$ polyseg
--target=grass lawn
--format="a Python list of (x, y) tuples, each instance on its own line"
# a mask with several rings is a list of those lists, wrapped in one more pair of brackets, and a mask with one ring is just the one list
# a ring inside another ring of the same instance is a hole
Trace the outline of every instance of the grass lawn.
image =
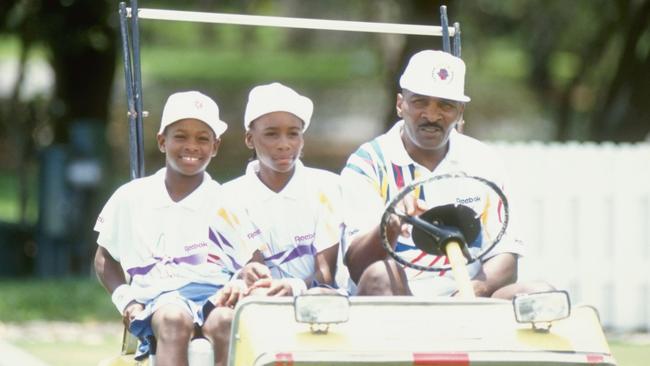
[(52, 320), (81, 322), (104, 321), (114, 321), (119, 322), (120, 318), (111, 302), (110, 297), (96, 279), (90, 277), (84, 278), (75, 278), (44, 280), (37, 279), (15, 280), (0, 280), (0, 322), (22, 322), (34, 320)]
[(633, 343), (614, 340), (610, 342), (610, 347), (613, 354), (617, 361), (619, 366), (646, 366), (650, 361), (650, 340), (646, 343)]
[(48, 342), (31, 340), (24, 340), (13, 342), (14, 345), (32, 354), (52, 366), (89, 366), (96, 365), (102, 360), (114, 356), (119, 355), (120, 349), (121, 335), (104, 336), (100, 339), (95, 339), (90, 342), (82, 340), (84, 339), (52, 342)]
[[(54, 366), (58, 365), (67, 366), (96, 365), (101, 359), (119, 354), (121, 338), (120, 318), (113, 306), (107, 293), (93, 277), (49, 280), (28, 279), (24, 280), (0, 280), (0, 338), (2, 338), (2, 323), (6, 323), (5, 330), (22, 326), (21, 335), (7, 335), (10, 342)], [(67, 327), (70, 323), (75, 325)]]

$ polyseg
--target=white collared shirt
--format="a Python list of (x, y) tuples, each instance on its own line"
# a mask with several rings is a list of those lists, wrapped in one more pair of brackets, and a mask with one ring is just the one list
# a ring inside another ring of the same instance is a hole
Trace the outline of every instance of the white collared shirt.
[(277, 193), (268, 188), (258, 177), (259, 161), (253, 161), (248, 164), (245, 175), (224, 184), (223, 189), (227, 197), (234, 200), (258, 229), (257, 233), (266, 244), (260, 248), (266, 263), (272, 271), (273, 278), (292, 277), (306, 280), (314, 276), (315, 266), (314, 256), (319, 252), (339, 243), (341, 234), (342, 216), (340, 212), (340, 189), (337, 175), (328, 171), (307, 167), (297, 160), (293, 175), (285, 187)]
[[(503, 189), (505, 182), (505, 171), (500, 161), (488, 146), (475, 139), (452, 130), (449, 137), (449, 150), (444, 158), (433, 171), (414, 161), (406, 151), (401, 138), (401, 130), (405, 121), (398, 121), (388, 132), (362, 145), (349, 158), (341, 174), (343, 200), (346, 205), (345, 223), (347, 228), (347, 239), (349, 243), (355, 234), (366, 232), (377, 226), (386, 206), (398, 192), (413, 181), (435, 175), (462, 173), (487, 179)], [(446, 295), (456, 290), (451, 271), (435, 272), (422, 272), (406, 267), (406, 271), (413, 294), (434, 295)], [(424, 200), (428, 207), (435, 207), (442, 204), (463, 202), (478, 212), (487, 204), (485, 199), (476, 200), (481, 194), (476, 191), (477, 187), (444, 187), (445, 193), (443, 198), (439, 192), (428, 192), (424, 189), (412, 191), (420, 199)], [(434, 263), (448, 263), (445, 257), (438, 258), (424, 253), (415, 247), (410, 237), (399, 237), (396, 249), (403, 258), (425, 266)], [(508, 252), (522, 255), (523, 249), (520, 241), (513, 236), (513, 229), (510, 224), (506, 236), (482, 259), (485, 260), (499, 253)], [(480, 265), (477, 261), (467, 266), (472, 277), (478, 273)], [(474, 248), (470, 247), (470, 251), (477, 253), (481, 251), (481, 246)]]
[(246, 221), (240, 221), (237, 212), (226, 206), (220, 196), (220, 186), (205, 172), (202, 184), (180, 202), (175, 202), (170, 198), (165, 185), (165, 167), (151, 176), (130, 181), (117, 189), (105, 205), (98, 218), (94, 229), (99, 233), (97, 241), (100, 246), (104, 247), (132, 279), (131, 286), (138, 289), (138, 301), (146, 302), (163, 292), (176, 289), (192, 282), (222, 285), (230, 279), (233, 273), (249, 260), (257, 244), (244, 239), (251, 230)]

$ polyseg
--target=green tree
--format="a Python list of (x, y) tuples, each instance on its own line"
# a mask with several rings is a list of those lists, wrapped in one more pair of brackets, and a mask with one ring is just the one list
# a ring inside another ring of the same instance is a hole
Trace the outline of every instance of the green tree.
[(457, 6), (451, 16), (470, 26), (473, 32), (464, 34), (465, 43), (485, 49), (493, 45), (495, 41), (508, 43), (512, 49), (523, 50), (525, 57), (525, 81), (534, 92), (541, 110), (550, 111), (549, 115), (556, 127), (555, 140), (625, 141), (641, 141), (648, 138), (650, 130), (650, 104), (644, 101), (650, 91), (650, 0), (538, 1), (461, 1), (452, 2)]
[[(650, 130), (650, 103), (644, 102), (650, 90), (650, 0), (584, 0), (570, 1), (467, 0), (443, 1), (412, 0), (407, 2), (385, 0), (372, 8), (389, 5), (398, 10), (393, 13), (405, 23), (439, 25), (438, 10), (441, 5), (447, 5), (450, 22), (460, 21), (464, 45), (475, 51), (472, 56), (479, 57), (497, 45), (507, 44), (507, 48), (523, 53), (524, 82), (535, 94), (539, 110), (552, 120), (556, 130), (554, 140), (640, 141), (648, 138)], [(387, 90), (396, 90), (396, 81), (409, 56), (418, 50), (426, 48), (440, 48), (439, 43), (428, 37), (404, 37), (404, 42), (390, 53), (384, 52), (384, 63), (387, 67), (385, 75)], [(385, 122), (388, 126), (395, 121), (394, 106), (388, 106)], [(478, 69), (470, 69), (469, 73), (476, 73)]]
[[(54, 90), (44, 109), (46, 113), (45, 119), (53, 134), (52, 145), (59, 146), (73, 158), (80, 153), (79, 147), (71, 145), (74, 126), (80, 123), (87, 124), (87, 129), (97, 132), (83, 137), (93, 141), (83, 141), (83, 146), (90, 146), (95, 159), (99, 159), (103, 150), (105, 128), (109, 114), (109, 103), (117, 56), (116, 17), (116, 4), (108, 0), (62, 0), (58, 1), (38, 0), (6, 0), (0, 6), (0, 33), (12, 34), (20, 41), (20, 59), (19, 76), (9, 100), (3, 103), (1, 138), (16, 147), (18, 164), (14, 165), (22, 182), (27, 179), (26, 165), (36, 156), (32, 137), (36, 121), (33, 114), (25, 106), (34, 105), (31, 101), (23, 102), (18, 99), (25, 69), (25, 63), (31, 49), (37, 45), (44, 49), (55, 76)], [(98, 187), (90, 187), (81, 192), (73, 190), (71, 200), (76, 203), (83, 202), (82, 207), (66, 206), (59, 214), (68, 217), (69, 225), (64, 240), (76, 242), (79, 247), (90, 238), (93, 216), (81, 211), (93, 208), (98, 199)], [(71, 251), (70, 267), (62, 271), (85, 272), (88, 268), (89, 255), (76, 248)], [(22, 206), (27, 201), (26, 184), (20, 183), (19, 190)], [(66, 179), (65, 174), (60, 174), (61, 179)]]

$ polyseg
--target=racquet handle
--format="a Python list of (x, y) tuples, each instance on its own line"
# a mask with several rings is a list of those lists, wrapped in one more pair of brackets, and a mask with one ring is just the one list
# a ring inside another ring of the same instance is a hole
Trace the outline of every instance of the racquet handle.
[(445, 251), (451, 265), (454, 276), (458, 286), (458, 296), (464, 298), (475, 298), (475, 294), (471, 282), (466, 266), (467, 261), (464, 255), (463, 255), (461, 247), (459, 243), (455, 241), (449, 241), (445, 247)]

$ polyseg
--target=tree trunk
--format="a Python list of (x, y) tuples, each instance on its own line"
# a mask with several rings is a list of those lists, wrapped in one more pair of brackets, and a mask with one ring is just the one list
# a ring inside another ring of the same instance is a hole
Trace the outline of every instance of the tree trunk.
[[(47, 263), (43, 268), (55, 268), (49, 274), (40, 271), (42, 275), (75, 274), (89, 273), (92, 254), (95, 248), (93, 226), (101, 204), (99, 200), (99, 181), (83, 182), (67, 173), (73, 164), (83, 162), (101, 168), (105, 145), (105, 130), (109, 116), (109, 105), (116, 64), (117, 50), (116, 17), (117, 5), (114, 1), (79, 0), (70, 2), (42, 1), (40, 10), (42, 37), (50, 51), (50, 60), (55, 76), (55, 86), (50, 108), (50, 116), (54, 132), (53, 147), (63, 152), (66, 173), (59, 173), (51, 177), (41, 177), (41, 186), (49, 179), (64, 180), (58, 185), (66, 188), (54, 195), (65, 195), (59, 200), (66, 203), (59, 214), (66, 215), (65, 229), (61, 232), (43, 239), (39, 245), (48, 247), (43, 250), (67, 252), (67, 257), (58, 264)], [(48, 217), (39, 216), (39, 225), (43, 226)], [(42, 167), (41, 171), (52, 171)], [(44, 164), (52, 159), (45, 159)]]
[(623, 11), (630, 18), (619, 26), (624, 27), (623, 37), (624, 41), (616, 72), (607, 90), (604, 100), (594, 114), (594, 122), (592, 130), (592, 137), (597, 141), (641, 141), (647, 139), (650, 128), (650, 104), (647, 99), (650, 94), (650, 49), (640, 43), (647, 42), (647, 37), (650, 32), (650, 1), (646, 0), (637, 7), (634, 2), (622, 2), (627, 5)]

